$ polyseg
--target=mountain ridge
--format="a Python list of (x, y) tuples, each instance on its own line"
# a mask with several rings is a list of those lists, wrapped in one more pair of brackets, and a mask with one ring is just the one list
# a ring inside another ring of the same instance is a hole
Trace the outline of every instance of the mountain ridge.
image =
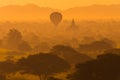
[(40, 7), (34, 4), (29, 4), (25, 5), (10, 5), (2, 7), (0, 7), (0, 21), (36, 21), (41, 19), (42, 20), (48, 20), (49, 18), (49, 16), (52, 12), (57, 11), (61, 12), (62, 13), (65, 20), (68, 20), (74, 18), (80, 20), (91, 20), (95, 19), (93, 20), (102, 19), (120, 19), (120, 10), (119, 12), (120, 8), (120, 4), (114, 5), (94, 5), (82, 7), (75, 7), (68, 9), (64, 10), (56, 9), (45, 7)]

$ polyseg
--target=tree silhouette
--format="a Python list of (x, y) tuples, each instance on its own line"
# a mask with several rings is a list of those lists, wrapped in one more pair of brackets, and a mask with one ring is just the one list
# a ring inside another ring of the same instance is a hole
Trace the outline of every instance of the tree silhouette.
[(110, 53), (120, 55), (120, 48), (114, 48), (112, 49), (110, 49), (103, 52), (105, 53)]
[(102, 53), (107, 50), (114, 48), (115, 46), (114, 42), (108, 39), (104, 38), (104, 39), (92, 42), (93, 43), (85, 44), (81, 44), (79, 48), (79, 51), (83, 53), (95, 53), (97, 55), (100, 53)]
[(19, 33), (19, 31), (15, 29), (11, 29), (7, 35), (4, 39), (5, 39), (5, 43), (4, 41), (5, 47), (6, 47), (10, 49), (14, 49), (15, 50), (21, 42), (22, 40), (22, 36), (20, 31)]
[(51, 77), (49, 77), (48, 80), (62, 80), (57, 78)]
[(11, 50), (18, 50), (22, 52), (26, 52), (32, 50), (32, 49), (28, 42), (24, 41), (22, 36), (21, 32), (15, 29), (11, 29), (8, 33), (7, 36), (4, 37), (4, 44), (5, 48), (7, 48)]
[(20, 67), (19, 69), (23, 71), (22, 73), (24, 74), (26, 73), (30, 74), (37, 75), (41, 78), (39, 79), (43, 79), (43, 80), (47, 79), (47, 76), (50, 75), (57, 73), (63, 72), (68, 70), (69, 68), (70, 70), (70, 66), (67, 62), (60, 58), (54, 55), (42, 53), (41, 54), (31, 55), (26, 58), (24, 58), (20, 59), (17, 63)]
[(32, 50), (32, 48), (29, 44), (28, 42), (24, 41), (22, 41), (18, 46), (18, 50), (23, 52), (27, 52)]
[(43, 52), (44, 53), (49, 52), (50, 47), (49, 44), (50, 43), (47, 43), (43, 42), (39, 44), (34, 47), (33, 50), (34, 53), (38, 53)]
[(0, 75), (0, 80), (5, 80), (6, 78), (4, 75)]
[(120, 80), (118, 79), (120, 75), (120, 56), (113, 54), (106, 54), (98, 56), (96, 60), (89, 61), (85, 63), (77, 65), (76, 68), (77, 68), (76, 72), (71, 75), (70, 75), (67, 77), (71, 80)]
[(59, 45), (55, 45), (57, 46), (54, 46), (51, 50), (52, 53), (59, 56), (64, 59), (71, 64), (74, 64), (83, 63), (92, 59), (91, 57), (90, 59), (90, 57), (83, 54), (81, 54), (71, 47), (69, 46)]
[[(15, 73), (18, 69), (17, 70), (17, 65), (12, 61), (3, 61), (1, 62), (0, 63), (0, 73), (1, 77), (5, 78), (5, 76), (6, 76), (11, 73)], [(4, 80), (4, 79), (3, 78), (3, 80)], [(1, 78), (0, 79), (1, 80)]]

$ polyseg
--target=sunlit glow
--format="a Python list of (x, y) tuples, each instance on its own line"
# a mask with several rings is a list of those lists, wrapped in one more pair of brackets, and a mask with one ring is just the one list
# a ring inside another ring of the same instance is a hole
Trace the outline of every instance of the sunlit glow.
[(65, 9), (78, 6), (84, 6), (96, 4), (101, 4), (105, 5), (108, 4), (106, 5), (115, 4), (119, 4), (120, 2), (120, 0), (0, 0), (0, 6), (8, 5), (15, 4), (23, 5), (28, 4), (32, 4), (30, 3), (35, 4), (36, 4), (40, 6), (41, 7), (48, 7), (60, 9)]

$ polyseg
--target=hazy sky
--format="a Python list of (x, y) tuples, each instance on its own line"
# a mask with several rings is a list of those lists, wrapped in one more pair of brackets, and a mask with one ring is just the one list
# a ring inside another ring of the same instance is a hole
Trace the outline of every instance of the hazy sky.
[(120, 4), (120, 0), (0, 0), (0, 6), (11, 5), (12, 4), (16, 4), (23, 5), (32, 3), (35, 4), (39, 5), (41, 7), (48, 7), (60, 9), (65, 9), (73, 7), (82, 6), (84, 6), (96, 4), (104, 4), (102, 5), (107, 4), (107, 5), (112, 4)]

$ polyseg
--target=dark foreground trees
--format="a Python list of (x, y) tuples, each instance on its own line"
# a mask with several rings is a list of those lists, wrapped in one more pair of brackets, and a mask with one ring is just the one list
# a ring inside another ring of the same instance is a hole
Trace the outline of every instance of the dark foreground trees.
[(60, 58), (54, 55), (48, 54), (44, 54), (40, 53), (42, 54), (31, 55), (26, 58), (24, 58), (20, 59), (17, 63), (20, 68), (19, 68), (22, 72), (24, 74), (31, 74), (36, 75), (40, 77), (40, 80), (47, 80), (49, 74), (50, 75), (57, 73), (64, 72), (70, 69), (70, 66), (67, 62)]
[(104, 54), (106, 55), (102, 55), (98, 56), (96, 60), (89, 61), (85, 63), (77, 65), (76, 68), (77, 68), (76, 72), (71, 75), (70, 75), (67, 77), (71, 80), (120, 80), (119, 75), (120, 77), (120, 56), (119, 56), (115, 54)]
[(31, 74), (36, 75), (40, 77), (40, 80), (49, 80), (49, 78), (48, 77), (57, 73), (65, 72), (70, 69), (70, 67), (69, 63), (68, 63), (64, 60), (55, 55), (53, 55), (49, 53), (49, 54), (42, 53), (40, 54), (30, 55), (26, 58), (22, 58), (17, 61), (18, 62), (11, 61), (7, 60), (9, 61), (1, 61), (0, 64), (0, 80), (3, 80), (1, 79), (5, 80), (5, 79), (7, 76), (8, 75), (12, 73), (20, 72), (22, 74)]
[(106, 38), (105, 38), (101, 40), (92, 41), (94, 42), (87, 44), (81, 44), (79, 48), (79, 50), (81, 53), (94, 54), (93, 56), (96, 56), (102, 53), (105, 53), (103, 52), (110, 49), (114, 49), (112, 48), (116, 47), (116, 45), (113, 41)]
[(0, 75), (0, 80), (5, 80), (5, 76), (4, 75)]
[(6, 61), (2, 61), (4, 62), (0, 62), (0, 80), (6, 80), (6, 76), (11, 73), (14, 73), (18, 70), (16, 64), (14, 62)]
[(69, 46), (61, 45), (58, 45), (54, 46), (51, 50), (51, 52), (55, 55), (59, 56), (68, 62), (68, 63), (76, 65), (76, 64), (81, 63), (88, 62), (86, 61), (92, 60), (92, 58), (84, 54), (82, 54), (78, 52), (73, 48)]

